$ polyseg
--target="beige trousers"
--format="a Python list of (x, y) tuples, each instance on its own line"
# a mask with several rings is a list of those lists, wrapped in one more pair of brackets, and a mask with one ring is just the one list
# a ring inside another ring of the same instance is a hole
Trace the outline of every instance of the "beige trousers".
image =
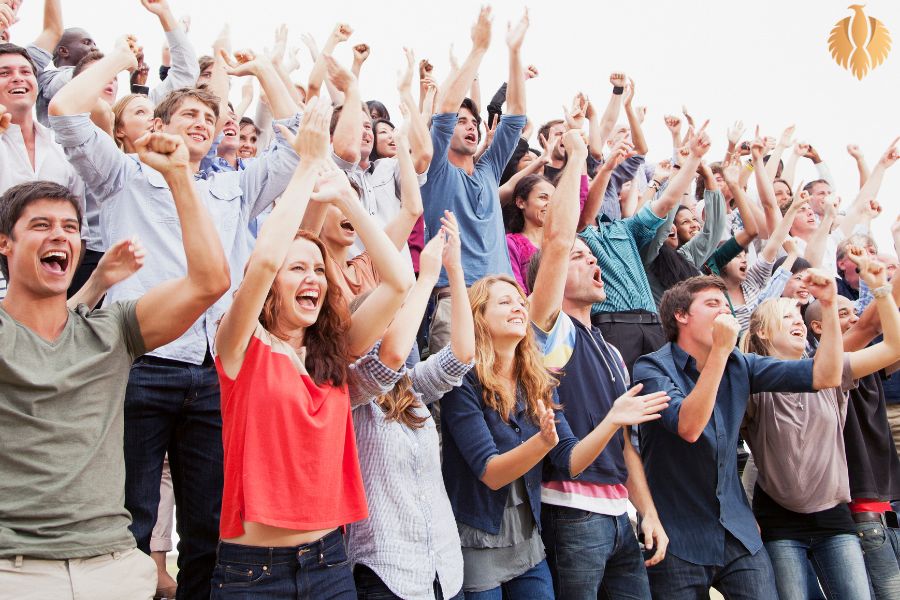
[(175, 500), (171, 475), (167, 453), (163, 465), (160, 486), (160, 501), (158, 507), (157, 521), (152, 531), (150, 546), (151, 552), (169, 552), (173, 550), (172, 534), (174, 523)]
[(0, 559), (0, 600), (151, 600), (155, 594), (157, 582), (157, 571), (155, 562), (148, 556), (135, 548), (129, 550), (82, 559), (50, 560), (17, 557)]

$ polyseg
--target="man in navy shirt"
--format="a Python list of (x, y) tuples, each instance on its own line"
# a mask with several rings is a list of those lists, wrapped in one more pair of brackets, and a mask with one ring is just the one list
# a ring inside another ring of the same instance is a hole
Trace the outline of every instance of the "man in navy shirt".
[[(661, 419), (641, 426), (641, 452), (647, 477), (662, 523), (671, 539), (665, 560), (647, 569), (654, 598), (708, 599), (710, 586), (735, 599), (777, 598), (773, 571), (737, 472), (737, 438), (750, 393), (765, 392), (804, 392), (839, 386), (841, 353), (818, 352), (815, 359), (788, 361), (742, 353), (734, 348), (740, 326), (730, 312), (723, 280), (713, 276), (694, 277), (667, 290), (660, 304), (660, 317), (669, 343), (657, 351), (639, 358), (635, 365), (634, 378), (644, 385), (643, 392), (665, 391), (671, 400)], [(811, 269), (803, 275), (808, 289), (824, 305), (836, 302), (835, 281), (823, 272)], [(840, 343), (840, 331), (829, 332), (825, 344)]]

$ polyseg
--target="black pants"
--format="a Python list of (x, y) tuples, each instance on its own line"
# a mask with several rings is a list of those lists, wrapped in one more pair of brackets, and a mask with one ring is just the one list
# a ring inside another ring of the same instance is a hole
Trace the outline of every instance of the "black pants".
[[(401, 600), (399, 596), (395, 595), (379, 577), (377, 574), (368, 567), (362, 564), (357, 564), (354, 568), (353, 574), (357, 591), (358, 600)], [(437, 576), (434, 581), (434, 598), (437, 600), (445, 600)], [(464, 592), (460, 591), (457, 595), (446, 600), (462, 600)]]
[(640, 310), (618, 313), (599, 313), (592, 315), (592, 323), (599, 328), (605, 340), (619, 350), (631, 376), (635, 361), (641, 356), (655, 351), (661, 348), (667, 341), (656, 314)]

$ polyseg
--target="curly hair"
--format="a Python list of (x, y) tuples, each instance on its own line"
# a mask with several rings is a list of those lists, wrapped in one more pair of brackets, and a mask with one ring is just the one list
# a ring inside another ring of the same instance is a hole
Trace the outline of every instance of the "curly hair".
[[(326, 268), (326, 278), (327, 286), (324, 303), (315, 323), (305, 329), (304, 342), (307, 349), (305, 364), (308, 372), (318, 386), (327, 382), (334, 386), (341, 386), (346, 383), (348, 366), (351, 361), (348, 345), (347, 335), (350, 324), (349, 312), (343, 292), (336, 282), (338, 274), (329, 266), (333, 261), (329, 260), (327, 248), (317, 235), (299, 229), (293, 240), (303, 239), (315, 244), (321, 252)], [(259, 316), (259, 323), (274, 336), (284, 340), (288, 339), (279, 333), (280, 305), (278, 298), (273, 291), (274, 285), (269, 291)]]
[(378, 397), (375, 402), (385, 411), (385, 420), (389, 421), (394, 420), (411, 429), (421, 428), (428, 419), (428, 415), (421, 415), (416, 412), (415, 408), (423, 406), (413, 391), (411, 379), (408, 374), (404, 374), (394, 387), (388, 392)]
[[(476, 347), (475, 358), (475, 371), (482, 388), (482, 399), (486, 406), (498, 412), (504, 421), (508, 420), (516, 405), (516, 395), (510, 393), (498, 371), (499, 367), (485, 316), (485, 312), (492, 287), (501, 281), (513, 285), (524, 301), (526, 297), (521, 287), (514, 278), (506, 275), (489, 275), (478, 280), (469, 288), (469, 299), (474, 318)], [(552, 402), (552, 392), (559, 382), (544, 366), (542, 357), (535, 342), (531, 327), (527, 327), (525, 337), (516, 345), (513, 368), (513, 378), (524, 390), (527, 413), (534, 423), (538, 423), (538, 406), (556, 409), (560, 407)]]

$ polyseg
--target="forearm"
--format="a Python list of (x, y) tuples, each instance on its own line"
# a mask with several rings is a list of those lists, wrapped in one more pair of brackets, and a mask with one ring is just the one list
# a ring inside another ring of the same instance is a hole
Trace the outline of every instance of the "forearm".
[(398, 250), (389, 238), (366, 211), (361, 203), (355, 198), (343, 199), (337, 204), (344, 214), (351, 222), (370, 256), (382, 283), (396, 291), (405, 293), (411, 285), (412, 273), (409, 261), (404, 261)]
[(730, 188), (738, 211), (742, 219), (744, 232), (752, 239), (756, 237), (759, 233), (755, 211), (750, 202), (743, 188), (739, 185), (728, 183)]
[(785, 162), (785, 166), (782, 172), (781, 178), (793, 189), (793, 183), (795, 176), (796, 167), (798, 160), (798, 155), (794, 152), (792, 152)]
[(469, 97), (475, 105), (480, 110), (482, 106), (480, 99), (480, 85), (478, 76), (476, 74), (471, 83), (469, 91)]
[(765, 174), (769, 181), (774, 181), (785, 147), (778, 145), (773, 149), (768, 161), (765, 165)]
[(687, 441), (692, 443), (698, 440), (709, 421), (715, 404), (717, 392), (723, 376), (730, 350), (722, 350), (712, 349), (693, 390), (682, 402), (678, 419), (678, 435)]
[(813, 388), (819, 390), (840, 385), (844, 353), (840, 322), (838, 316), (836, 302), (832, 300), (826, 304), (821, 302), (822, 316), (821, 325), (822, 329), (819, 344), (814, 357), (813, 374)]
[(447, 274), (451, 296), (451, 335), (450, 340), (451, 350), (459, 362), (468, 363), (474, 359), (475, 351), (475, 337), (473, 316), (468, 298), (468, 292), (466, 287), (464, 274), (461, 264), (447, 270)]
[(297, 108), (303, 104), (303, 100), (299, 92), (291, 79), (289, 74), (281, 62), (274, 65), (277, 74), (289, 96), (292, 107), (292, 112), (296, 112)]
[(410, 92), (406, 91), (401, 96), (401, 101), (407, 109), (409, 122), (408, 136), (414, 167), (416, 173), (425, 173), (429, 167), (433, 154), (433, 144), (426, 120), (422, 118), (421, 113), (416, 109), (415, 102)]
[(611, 177), (613, 169), (604, 164), (598, 172), (594, 179), (589, 186), (588, 195), (584, 205), (581, 211), (577, 228), (579, 232), (589, 225), (594, 223), (602, 205), (603, 199)]
[(89, 69), (85, 70), (61, 88), (53, 97), (48, 110), (50, 115), (71, 115), (91, 112), (94, 107), (98, 97), (105, 86), (122, 71), (127, 69), (131, 65), (130, 58), (117, 52), (113, 52), (98, 61)]
[(379, 349), (379, 359), (388, 367), (396, 371), (404, 365), (415, 341), (421, 321), (437, 280), (435, 277), (420, 277), (412, 288), (403, 305), (397, 312), (391, 324), (383, 336), (381, 345)]
[(286, 85), (282, 81), (277, 70), (270, 62), (261, 64), (256, 76), (260, 83), (261, 89), (265, 93), (274, 118), (275, 120), (288, 118), (294, 115), (297, 111), (297, 106), (291, 98)]
[(159, 13), (158, 17), (163, 30), (163, 31), (167, 33), (172, 31), (178, 27), (178, 22), (171, 9), (167, 8)]
[(700, 162), (700, 158), (692, 155), (684, 161), (684, 163), (675, 175), (670, 178), (669, 183), (662, 195), (651, 203), (651, 208), (656, 215), (661, 218), (665, 218), (669, 211), (680, 202), (683, 195), (689, 188), (693, 179), (694, 174)]
[(44, 50), (52, 54), (63, 34), (64, 30), (64, 26), (61, 7), (60, 0), (45, 0), (44, 4), (43, 23), (43, 28), (41, 32), (33, 42), (35, 46)]
[[(766, 234), (764, 237), (769, 238), (782, 220), (782, 216), (775, 197), (773, 184), (757, 166), (755, 160), (753, 169), (764, 217), (765, 230)], [(759, 227), (763, 223), (758, 223)]]
[(624, 199), (620, 204), (621, 218), (627, 218), (634, 215), (637, 211), (639, 194), (637, 182), (637, 178), (632, 180), (629, 190)]
[(361, 160), (360, 154), (361, 134), (363, 126), (363, 117), (361, 106), (360, 92), (356, 83), (352, 82), (347, 89), (343, 106), (332, 137), (332, 142), (335, 154), (349, 163), (356, 164)]
[(415, 224), (423, 212), (423, 204), (418, 181), (408, 147), (405, 143), (399, 143), (397, 157), (400, 173), (400, 192), (401, 208), (397, 216), (385, 227), (385, 231), (397, 249), (401, 249), (406, 243)]
[(648, 151), (648, 146), (642, 128), (641, 122), (631, 104), (625, 104), (625, 111), (631, 132), (632, 142), (635, 154), (640, 155), (646, 155)]
[(508, 114), (517, 115), (526, 115), (525, 80), (524, 74), (521, 63), (520, 52), (518, 49), (510, 49), (509, 54), (509, 71), (507, 91), (507, 108)]
[(618, 430), (619, 426), (612, 424), (607, 416), (591, 432), (576, 444), (571, 453), (569, 470), (572, 476), (576, 476), (586, 469), (601, 453)]
[(477, 73), (481, 62), (486, 52), (484, 49), (473, 48), (459, 69), (445, 85), (441, 93), (439, 108), (439, 113), (456, 113), (465, 97), (465, 95)]
[(854, 157), (856, 163), (859, 179), (859, 186), (861, 190), (864, 187), (868, 180), (870, 176), (870, 172), (863, 156)]
[(89, 309), (93, 310), (107, 292), (109, 287), (99, 281), (98, 271), (94, 270), (89, 278), (79, 290), (70, 298), (66, 302), (67, 307), (74, 310), (78, 305), (83, 304), (87, 305)]
[(594, 131), (592, 127), (589, 143), (592, 155), (598, 160), (602, 159), (604, 146), (618, 120), (622, 103), (622, 95), (613, 93), (601, 118), (596, 131), (596, 139), (594, 139)]
[(809, 262), (812, 267), (818, 267), (823, 264), (826, 245), (833, 221), (833, 216), (827, 214), (821, 221), (819, 226), (810, 238), (804, 253), (804, 258)]
[(229, 95), (229, 76), (225, 69), (225, 61), (218, 52), (214, 56), (214, 60), (208, 85), (208, 90), (219, 99), (219, 117), (215, 131), (215, 135), (219, 134), (227, 118)]
[(542, 161), (536, 160), (532, 160), (522, 169), (517, 172), (499, 188), (500, 201), (502, 205), (507, 204), (513, 200), (513, 193), (516, 185), (520, 180), (529, 175), (542, 171), (545, 165)]
[(626, 437), (624, 447), (624, 460), (628, 474), (628, 478), (625, 484), (630, 501), (642, 516), (657, 515), (657, 511), (649, 489), (641, 458), (633, 446), (629, 438), (630, 431), (626, 428), (624, 433)]
[(502, 454), (498, 454), (488, 460), (484, 473), (480, 480), (493, 490), (497, 490), (522, 477), (546, 456), (552, 447), (545, 443), (540, 435), (535, 435), (513, 449)]

